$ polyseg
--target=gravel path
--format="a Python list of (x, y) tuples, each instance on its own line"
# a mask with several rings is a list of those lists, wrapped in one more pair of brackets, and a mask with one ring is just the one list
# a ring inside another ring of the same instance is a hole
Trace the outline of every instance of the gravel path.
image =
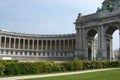
[(120, 68), (110, 68), (106, 69), (100, 69), (92, 70), (82, 71), (72, 72), (58, 73), (50, 74), (36, 75), (25, 76), (21, 76), (9, 77), (0, 78), (0, 80), (19, 80), (20, 78), (20, 80), (33, 78), (37, 78), (50, 77), (57, 76), (70, 75), (75, 74), (88, 73), (93, 72), (102, 71), (111, 70), (120, 69)]

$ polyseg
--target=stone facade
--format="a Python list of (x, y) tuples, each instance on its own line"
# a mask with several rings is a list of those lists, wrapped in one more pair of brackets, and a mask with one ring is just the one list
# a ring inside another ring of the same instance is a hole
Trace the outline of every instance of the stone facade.
[(18, 33), (6, 31), (0, 30), (0, 59), (10, 59), (22, 61), (69, 61), (74, 59), (74, 51), (76, 47), (76, 35), (74, 34), (57, 35), (42, 35), (28, 34)]
[[(88, 15), (83, 16), (79, 13), (77, 18), (75, 22), (76, 33), (75, 34), (55, 35), (42, 35), (28, 34), (18, 33), (0, 30), (0, 59), (4, 60), (6, 59), (10, 59), (22, 61), (69, 61), (78, 59), (87, 60), (111, 60), (113, 59), (112, 46), (112, 33), (113, 35), (114, 31), (119, 30), (120, 32), (120, 0), (106, 0), (101, 4), (103, 4), (101, 8), (97, 8), (99, 9), (95, 13)], [(96, 39), (94, 39), (96, 34), (98, 34), (97, 42), (93, 41)], [(99, 48), (95, 48), (96, 45)]]
[[(76, 40), (77, 45), (76, 49), (77, 47), (77, 53), (78, 51), (77, 56), (79, 59), (92, 60), (94, 59), (99, 60), (111, 60), (113, 59), (112, 46), (112, 33), (113, 35), (114, 31), (119, 30), (120, 32), (120, 0), (106, 0), (101, 4), (103, 4), (101, 8), (97, 8), (99, 9), (94, 13), (89, 15), (81, 16), (81, 14), (78, 15), (78, 18), (77, 18), (75, 23), (76, 27), (76, 36), (77, 40)], [(98, 49), (96, 54), (96, 58), (95, 56), (92, 55), (94, 55), (93, 50), (94, 52), (93, 48), (94, 38), (97, 33), (98, 35)]]

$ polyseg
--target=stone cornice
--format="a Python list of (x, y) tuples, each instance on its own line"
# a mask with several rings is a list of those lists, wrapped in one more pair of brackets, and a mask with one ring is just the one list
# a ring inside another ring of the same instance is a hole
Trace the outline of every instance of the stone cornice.
[(21, 33), (13, 32), (5, 30), (0, 30), (0, 34), (3, 35), (13, 36), (22, 37), (27, 37), (40, 38), (62, 38), (66, 37), (64, 38), (69, 37), (76, 37), (76, 34), (75, 33), (69, 34), (60, 34), (50, 35), (52, 34), (49, 35), (45, 34), (47, 35), (43, 34), (31, 34)]

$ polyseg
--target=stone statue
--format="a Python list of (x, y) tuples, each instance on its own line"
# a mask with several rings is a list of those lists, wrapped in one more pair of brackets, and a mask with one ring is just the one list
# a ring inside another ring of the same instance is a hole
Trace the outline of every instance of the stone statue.
[(119, 0), (118, 5), (120, 8), (120, 0)]
[(83, 14), (79, 13), (78, 12), (78, 16), (76, 20), (76, 21), (79, 20), (81, 20), (81, 15)]
[(80, 18), (82, 14), (80, 13), (78, 13), (78, 20)]
[(109, 1), (108, 6), (108, 10), (110, 10), (110, 12), (113, 11), (113, 5), (111, 1)]
[(98, 12), (102, 11), (101, 10), (98, 6), (97, 11)]

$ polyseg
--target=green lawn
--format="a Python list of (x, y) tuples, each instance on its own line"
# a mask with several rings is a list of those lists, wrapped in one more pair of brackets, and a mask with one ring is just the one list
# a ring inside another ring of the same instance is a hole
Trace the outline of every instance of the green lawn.
[(30, 80), (120, 80), (120, 69), (116, 70), (112, 70), (106, 71), (97, 72), (89, 73), (80, 74), (72, 75), (65, 76), (51, 77), (45, 78), (31, 79), (27, 79)]

